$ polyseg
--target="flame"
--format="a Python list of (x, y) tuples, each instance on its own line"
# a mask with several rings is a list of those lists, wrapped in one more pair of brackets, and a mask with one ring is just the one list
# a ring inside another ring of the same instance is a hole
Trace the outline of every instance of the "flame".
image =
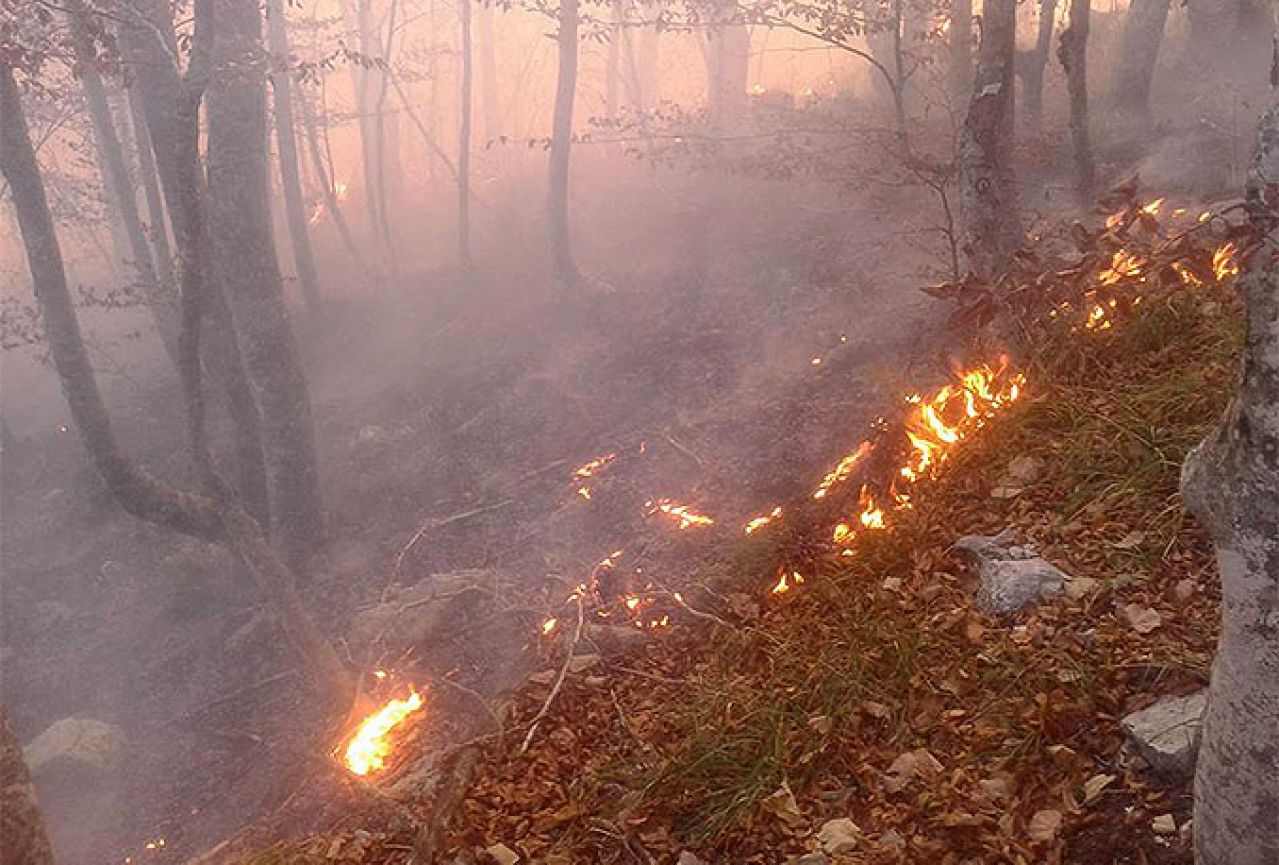
[(610, 453), (591, 460), (577, 468), (573, 473), (573, 477), (577, 479), (585, 479), (594, 475), (600, 470), (618, 458), (616, 453)]
[(1226, 242), (1215, 251), (1213, 257), (1213, 271), (1217, 280), (1221, 281), (1239, 275), (1240, 269), (1236, 258), (1237, 248), (1235, 242)]
[(858, 518), (862, 525), (868, 529), (883, 529), (885, 525), (885, 517), (884, 512), (876, 503), (868, 488), (863, 486), (859, 495), (859, 504), (861, 511)]
[(1002, 363), (999, 370), (985, 365), (957, 374), (958, 384), (942, 386), (929, 400), (914, 394), (906, 400), (917, 407), (906, 421), (906, 433), (912, 452), (906, 463), (899, 468), (899, 477), (912, 484), (934, 473), (950, 450), (973, 430), (983, 425), (985, 420), (1018, 398), (1025, 381), (1022, 373), (1005, 376)]
[(548, 616), (541, 624), (540, 628), (543, 636), (549, 636), (555, 631), (558, 625), (558, 618), (554, 616)]
[(779, 572), (779, 577), (771, 592), (778, 595), (784, 594), (805, 582), (804, 577), (797, 571), (788, 571), (784, 569)]
[(769, 513), (754, 517), (748, 521), (744, 527), (744, 534), (749, 535), (760, 529), (765, 527), (782, 516), (783, 510), (781, 506), (776, 506)]
[(645, 504), (649, 515), (660, 513), (668, 516), (678, 522), (679, 529), (684, 530), (694, 526), (703, 527), (713, 525), (715, 520), (691, 510), (688, 506), (675, 503), (668, 499), (663, 498), (656, 501), (649, 500)]
[(1145, 263), (1144, 259), (1121, 248), (1113, 254), (1110, 266), (1099, 273), (1098, 278), (1102, 285), (1114, 285), (1123, 279), (1140, 277)]
[(1178, 261), (1172, 263), (1172, 267), (1186, 286), (1193, 288), (1199, 288), (1204, 286), (1203, 281), (1196, 275), (1183, 263)]
[(824, 477), (813, 494), (813, 498), (819, 500), (827, 496), (831, 488), (847, 479), (847, 478), (861, 461), (872, 451), (872, 444), (868, 441), (864, 441), (851, 453), (842, 458), (836, 466), (829, 472)]
[(339, 201), (346, 201), (349, 197), (349, 186), (347, 182), (343, 181), (336, 181), (334, 184), (334, 192), (335, 198)]
[(1141, 212), (1151, 216), (1156, 216), (1159, 212), (1166, 200), (1167, 199), (1161, 197), (1153, 200), (1141, 207)]
[(345, 766), (354, 774), (363, 776), (383, 768), (391, 746), (388, 734), (412, 714), (420, 710), (424, 704), (424, 697), (412, 689), (405, 700), (392, 699), (381, 708), (364, 719), (346, 747), (344, 757)]

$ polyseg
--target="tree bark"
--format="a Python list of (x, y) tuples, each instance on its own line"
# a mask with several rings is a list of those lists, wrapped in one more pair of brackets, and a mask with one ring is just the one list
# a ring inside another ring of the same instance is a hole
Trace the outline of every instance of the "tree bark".
[(460, 36), (459, 115), (457, 171), (458, 177), (458, 230), (459, 264), (463, 270), (469, 270), (471, 266), (470, 233), (470, 170), (473, 84), (472, 55), (471, 0), (458, 0)]
[(500, 105), (498, 99), (498, 87), (496, 65), (496, 45), (492, 17), (495, 11), (486, 4), (482, 4), (477, 11), (479, 68), (485, 139), (491, 141), (498, 138), (502, 133), (500, 122)]
[(287, 20), (283, 0), (267, 0), (269, 45), (275, 61), (271, 85), (272, 89), (275, 131), (286, 215), (299, 287), (308, 309), (313, 314), (319, 314), (321, 303), (317, 274), (302, 195), (293, 103), (293, 91), (290, 67), (290, 52)]
[(1247, 197), (1249, 217), (1261, 240), (1247, 258), (1237, 284), (1244, 306), (1248, 332), (1240, 388), (1214, 431), (1187, 457), (1182, 474), (1182, 492), (1188, 507), (1214, 539), (1222, 584), (1222, 618), (1195, 778), (1194, 840), (1197, 865), (1273, 865), (1279, 858), (1279, 676), (1279, 464), (1279, 263), (1274, 252), (1279, 234), (1279, 107), (1275, 105), (1262, 117), (1259, 146), (1249, 177)]
[(1020, 233), (1017, 200), (1011, 159), (1013, 143), (1015, 30), (1016, 0), (986, 0), (974, 91), (961, 132), (958, 151), (960, 182), (960, 206), (964, 240), (963, 245), (969, 270), (980, 277), (990, 279), (997, 275), (1019, 243)]
[(53, 855), (35, 790), (22, 750), (13, 732), (7, 710), (0, 704), (0, 836), (5, 846), (4, 861), (20, 865), (54, 865)]
[(140, 101), (134, 87), (129, 87), (125, 93), (136, 146), (141, 179), (145, 197), (150, 230), (149, 235), (154, 253), (158, 276), (167, 290), (172, 291), (177, 290), (173, 268), (173, 254), (170, 246), (166, 214), (163, 204), (150, 135)]
[(578, 0), (560, 0), (558, 41), (559, 53), (557, 85), (549, 159), (548, 207), (554, 279), (565, 287), (574, 287), (579, 279), (571, 248), (568, 207), (569, 169), (572, 143), (573, 115), (578, 63), (578, 37), (579, 21)]
[(957, 99), (968, 99), (972, 87), (973, 67), (973, 13), (972, 0), (951, 0), (951, 16), (948, 34), (949, 60), (948, 74), (951, 96)]
[(745, 25), (739, 22), (728, 21), (721, 24), (708, 34), (711, 41), (708, 54), (710, 62), (710, 116), (712, 128), (721, 134), (733, 135), (739, 131), (746, 116), (748, 103), (749, 45), (749, 33)]
[(1144, 115), (1149, 112), (1149, 98), (1155, 69), (1160, 49), (1171, 0), (1133, 0), (1125, 18), (1120, 47), (1115, 66), (1112, 89), (1114, 105), (1122, 109)]
[(1086, 55), (1090, 30), (1091, 0), (1070, 0), (1070, 22), (1060, 38), (1058, 57), (1065, 71), (1069, 101), (1069, 127), (1073, 152), (1076, 189), (1083, 204), (1091, 203), (1095, 184), (1095, 167), (1091, 147)]
[(1042, 123), (1044, 78), (1050, 51), (1051, 40), (1058, 0), (1041, 0), (1036, 42), (1033, 49), (1019, 57), (1025, 98), (1025, 112), (1029, 123), (1037, 129)]
[(313, 168), (318, 179), (324, 201), (325, 210), (332, 218), (345, 247), (357, 265), (366, 276), (371, 276), (371, 271), (351, 233), (334, 185), (334, 179), (325, 161), (313, 111), (304, 92), (299, 102), (301, 108), (303, 124)]
[(296, 568), (312, 554), (320, 542), (321, 512), (318, 472), (308, 388), (284, 299), (273, 240), (270, 209), (267, 129), (260, 14), (257, 0), (211, 0), (218, 27), (212, 50), (216, 66), (207, 92), (209, 235), (262, 421), (262, 439), (274, 532), (286, 559)]
[(124, 229), (129, 244), (133, 267), (165, 350), (176, 364), (178, 356), (178, 330), (177, 307), (158, 278), (151, 251), (142, 224), (127, 163), (98, 67), (97, 52), (93, 43), (92, 31), (84, 16), (92, 14), (77, 1), (71, 5), (67, 16), (71, 33), (77, 68), (98, 147), (102, 172), (112, 194), (111, 198)]
[[(259, 523), (219, 486), (213, 486), (211, 495), (190, 494), (162, 484), (143, 471), (121, 451), (89, 360), (68, 288), (61, 252), (11, 66), (0, 64), (0, 172), (9, 184), (50, 352), (74, 423), (93, 464), (113, 496), (127, 513), (193, 537), (223, 544), (245, 563), (303, 665), (306, 675), (335, 699), (350, 699), (354, 692), (352, 678), (298, 596), (292, 573), (266, 542)], [(198, 376), (184, 375), (184, 381), (195, 380), (195, 391), (188, 400), (189, 410), (199, 397)], [(191, 365), (194, 359), (184, 351), (183, 364)], [(193, 319), (184, 316), (184, 329)]]

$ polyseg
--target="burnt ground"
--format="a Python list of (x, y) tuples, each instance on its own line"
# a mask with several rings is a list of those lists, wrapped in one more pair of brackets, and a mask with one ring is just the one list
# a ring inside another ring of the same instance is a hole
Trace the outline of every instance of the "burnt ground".
[[(805, 490), (856, 440), (905, 378), (917, 382), (945, 368), (930, 302), (916, 291), (937, 255), (926, 229), (932, 215), (911, 190), (862, 190), (845, 197), (750, 183), (704, 207), (692, 180), (671, 181), (660, 191), (638, 170), (585, 211), (581, 239), (587, 285), (568, 298), (545, 283), (541, 240), (516, 226), (467, 281), (448, 271), (416, 272), (389, 288), (349, 290), (334, 299), (325, 320), (298, 324), (312, 384), (331, 541), (311, 564), (307, 589), (328, 631), (341, 641), (356, 609), (378, 599), (389, 586), (464, 568), (493, 568), (508, 576), (531, 623), (599, 557), (652, 531), (643, 502), (663, 496), (694, 505), (718, 521), (705, 537), (738, 532), (745, 517)], [(122, 761), (107, 775), (46, 779), (41, 786), (62, 862), (95, 863), (137, 856), (147, 839), (167, 839), (147, 861), (175, 860), (208, 847), (254, 815), (278, 805), (332, 743), (333, 728), (312, 701), (233, 562), (214, 550), (132, 520), (112, 507), (71, 435), (56, 430), (10, 445), (3, 456), (3, 698), (24, 741), (63, 716), (92, 717), (118, 724), (129, 738)], [(113, 401), (128, 444), (158, 475), (182, 477), (181, 427), (171, 380), (159, 376)], [(573, 495), (572, 470), (590, 458), (615, 451), (620, 459), (600, 476), (590, 503)], [(444, 649), (440, 659), (417, 659), (404, 675), (449, 668), (455, 659)], [(425, 522), (458, 516), (408, 549), (404, 547)], [(677, 544), (662, 554), (670, 567), (690, 551)], [(527, 642), (532, 632), (517, 628), (508, 639)]]

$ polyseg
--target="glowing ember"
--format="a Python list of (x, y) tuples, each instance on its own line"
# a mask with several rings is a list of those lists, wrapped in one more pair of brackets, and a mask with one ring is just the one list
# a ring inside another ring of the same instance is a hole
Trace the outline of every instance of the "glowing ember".
[(554, 616), (549, 616), (541, 623), (541, 633), (545, 636), (552, 634), (558, 625), (558, 618)]
[(1165, 198), (1159, 198), (1153, 200), (1142, 207), (1141, 211), (1147, 215), (1156, 216), (1159, 212), (1166, 200)]
[(1114, 253), (1109, 267), (1101, 271), (1098, 275), (1098, 280), (1104, 285), (1113, 285), (1126, 278), (1135, 278), (1141, 276), (1145, 261), (1140, 257), (1121, 249)]
[(610, 453), (591, 460), (577, 468), (573, 474), (573, 481), (582, 485), (577, 486), (576, 494), (586, 500), (590, 500), (592, 496), (591, 486), (580, 483), (597, 474), (601, 470), (618, 458), (616, 453)]
[(1193, 288), (1199, 288), (1204, 285), (1203, 281), (1182, 262), (1173, 262), (1172, 267), (1186, 286)]
[(866, 529), (881, 529), (885, 527), (884, 511), (876, 504), (874, 499), (867, 487), (863, 486), (859, 495), (859, 505), (861, 509), (859, 520)]
[(773, 594), (784, 594), (805, 582), (804, 577), (797, 571), (790, 571), (782, 570), (779, 574), (778, 580), (771, 590)]
[(1213, 271), (1217, 280), (1221, 281), (1238, 275), (1240, 271), (1236, 258), (1237, 248), (1233, 242), (1227, 242), (1215, 251), (1213, 257)]
[(679, 529), (684, 530), (694, 526), (701, 527), (709, 526), (714, 524), (714, 520), (706, 516), (694, 512), (687, 506), (675, 503), (668, 499), (660, 499), (656, 501), (651, 500), (645, 503), (649, 515), (659, 513), (668, 516), (678, 522)]
[(765, 527), (782, 516), (783, 510), (781, 506), (777, 506), (769, 513), (755, 517), (748, 521), (744, 527), (744, 534), (749, 535)]
[(843, 457), (835, 467), (829, 472), (824, 477), (813, 494), (813, 498), (819, 500), (827, 496), (831, 488), (847, 479), (856, 467), (872, 450), (871, 442), (862, 442), (853, 452)]
[(402, 700), (393, 699), (362, 722), (345, 749), (344, 760), (346, 767), (354, 774), (363, 776), (383, 768), (391, 747), (388, 734), (408, 717), (422, 708), (425, 699), (415, 691), (411, 691), (409, 698)]

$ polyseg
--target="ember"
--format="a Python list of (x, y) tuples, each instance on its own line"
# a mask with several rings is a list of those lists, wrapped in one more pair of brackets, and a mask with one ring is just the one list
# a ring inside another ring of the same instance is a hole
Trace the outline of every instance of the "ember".
[(783, 510), (781, 506), (776, 506), (769, 513), (755, 517), (749, 520), (744, 527), (744, 534), (749, 535), (760, 529), (765, 527), (782, 516)]
[(675, 503), (668, 499), (646, 501), (645, 506), (649, 515), (660, 513), (669, 517), (678, 522), (679, 529), (684, 530), (694, 526), (701, 527), (709, 526), (714, 524), (714, 520), (691, 510), (688, 506)]
[(354, 774), (364, 776), (383, 768), (391, 747), (389, 737), (391, 732), (412, 714), (420, 710), (424, 704), (423, 696), (413, 689), (408, 698), (402, 700), (394, 699), (372, 714), (365, 718), (346, 746), (344, 760), (346, 767)]

